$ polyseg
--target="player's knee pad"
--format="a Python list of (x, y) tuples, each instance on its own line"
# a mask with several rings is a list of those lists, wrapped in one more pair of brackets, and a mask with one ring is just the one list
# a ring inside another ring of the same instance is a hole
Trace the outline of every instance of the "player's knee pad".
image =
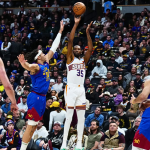
[(33, 120), (28, 120), (28, 125), (35, 126), (39, 123)]

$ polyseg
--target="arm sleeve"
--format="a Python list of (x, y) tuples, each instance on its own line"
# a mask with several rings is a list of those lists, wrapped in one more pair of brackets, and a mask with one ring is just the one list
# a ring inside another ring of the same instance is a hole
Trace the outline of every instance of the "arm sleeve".
[(49, 126), (49, 131), (51, 132), (52, 125), (53, 117), (52, 112), (50, 113)]
[(11, 148), (16, 148), (18, 146), (19, 140), (19, 133), (17, 131), (14, 136), (14, 143), (6, 148), (9, 150), (13, 149)]
[(50, 50), (54, 52), (55, 53), (57, 48), (58, 48), (60, 42), (61, 36), (61, 35), (62, 34), (58, 33), (54, 41)]

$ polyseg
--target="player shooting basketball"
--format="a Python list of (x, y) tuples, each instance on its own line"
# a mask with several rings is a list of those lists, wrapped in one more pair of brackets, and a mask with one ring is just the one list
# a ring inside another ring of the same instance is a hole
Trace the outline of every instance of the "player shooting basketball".
[[(89, 32), (89, 30), (92, 24), (92, 22), (89, 24), (86, 30), (87, 37), (88, 43), (88, 50), (85, 55), (84, 58), (80, 58), (81, 52), (81, 48), (78, 44), (73, 47), (73, 40), (75, 35), (75, 32), (81, 19), (81, 17), (76, 17), (74, 18), (75, 22), (74, 26), (70, 34), (69, 40), (68, 43), (67, 62), (67, 83), (65, 91), (65, 97), (66, 107), (66, 111), (67, 111), (65, 124), (64, 128), (64, 132), (63, 143), (61, 149), (61, 150), (65, 150), (66, 149), (66, 145), (68, 134), (68, 133), (72, 119), (74, 108), (76, 108), (78, 120), (77, 129), (77, 144), (75, 150), (81, 150), (82, 148), (82, 137), (83, 133), (84, 125), (85, 118), (84, 118), (86, 106), (86, 102), (84, 84), (86, 68), (85, 67), (92, 53), (92, 51), (93, 47), (91, 38)], [(72, 46), (73, 48), (73, 50), (72, 51)]]
[(150, 148), (150, 76), (147, 76), (144, 84), (144, 88), (141, 94), (136, 98), (132, 95), (132, 97), (130, 103), (134, 104), (137, 103), (141, 103), (140, 106), (140, 108), (143, 112), (142, 119), (139, 127), (136, 133), (135, 134), (132, 147), (132, 150), (149, 150)]

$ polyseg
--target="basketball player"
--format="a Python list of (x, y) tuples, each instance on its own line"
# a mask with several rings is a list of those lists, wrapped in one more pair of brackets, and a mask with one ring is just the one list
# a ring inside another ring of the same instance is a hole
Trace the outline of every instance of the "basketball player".
[(63, 21), (61, 21), (60, 24), (60, 29), (55, 40), (54, 41), (50, 50), (46, 55), (41, 51), (43, 50), (33, 50), (28, 56), (27, 54), (27, 59), (26, 61), (23, 54), (22, 54), (18, 56), (19, 61), (23, 67), (24, 68), (29, 71), (30, 71), (30, 74), (32, 82), (32, 90), (27, 99), (28, 110), (27, 115), (28, 123), (27, 128), (23, 136), (22, 141), (21, 149), (19, 150), (26, 150), (28, 144), (31, 139), (33, 134), (37, 127), (38, 121), (42, 120), (45, 109), (46, 103), (46, 94), (48, 90), (50, 82), (49, 65), (49, 61), (53, 56), (60, 42), (62, 32), (64, 28)]
[[(136, 98), (132, 95), (131, 101), (130, 101), (132, 104), (141, 103), (141, 108), (144, 107), (142, 108), (146, 107), (146, 108), (143, 113), (141, 122), (139, 127), (136, 133), (135, 134), (132, 147), (132, 150), (149, 150), (150, 148), (150, 107), (149, 103), (150, 99), (150, 76), (147, 76), (144, 84), (144, 88), (141, 94)], [(144, 102), (146, 99), (148, 103), (146, 105), (146, 101), (144, 104), (143, 100)]]
[(13, 112), (18, 110), (18, 106), (17, 106), (14, 92), (13, 88), (9, 81), (5, 71), (4, 65), (2, 60), (0, 57), (0, 79), (3, 85), (6, 92), (6, 93), (10, 99), (11, 101), (11, 111)]
[[(73, 46), (73, 41), (75, 34), (76, 29), (81, 19), (81, 17), (76, 18), (76, 17), (74, 18), (75, 22), (74, 26), (70, 34), (70, 35), (68, 43), (67, 62), (67, 83), (65, 91), (66, 111), (67, 109), (66, 119), (64, 128), (64, 132), (63, 143), (61, 149), (61, 150), (65, 150), (66, 148), (66, 144), (68, 133), (72, 119), (73, 114), (74, 110), (74, 107), (76, 107), (77, 115), (78, 119), (77, 130), (78, 137), (77, 135), (77, 144), (75, 149), (82, 149), (82, 137), (83, 133), (84, 125), (85, 118), (84, 118), (86, 106), (86, 102), (84, 85), (85, 73), (86, 69), (85, 67), (92, 53), (92, 51), (93, 47), (91, 38), (89, 33), (89, 29), (91, 26), (92, 22), (89, 24), (86, 30), (87, 37), (88, 43), (88, 50), (85, 55), (84, 58), (80, 58), (81, 52), (81, 48), (79, 45)], [(72, 46), (73, 47), (73, 51), (72, 48)]]

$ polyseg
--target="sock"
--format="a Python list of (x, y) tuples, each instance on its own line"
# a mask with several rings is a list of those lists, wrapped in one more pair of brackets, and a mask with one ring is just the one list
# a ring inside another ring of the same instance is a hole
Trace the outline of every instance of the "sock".
[(20, 150), (26, 150), (29, 143), (26, 143), (22, 142)]
[(77, 127), (77, 139), (78, 139), (76, 147), (77, 148), (81, 149), (82, 147), (82, 139), (84, 127), (85, 117), (85, 110), (77, 110), (77, 116), (78, 120)]
[(74, 111), (74, 109), (67, 109), (66, 119), (64, 127), (64, 132), (63, 141), (61, 149), (64, 148), (66, 148), (66, 144), (68, 135), (68, 132), (70, 128), (70, 123), (71, 125), (72, 118)]

